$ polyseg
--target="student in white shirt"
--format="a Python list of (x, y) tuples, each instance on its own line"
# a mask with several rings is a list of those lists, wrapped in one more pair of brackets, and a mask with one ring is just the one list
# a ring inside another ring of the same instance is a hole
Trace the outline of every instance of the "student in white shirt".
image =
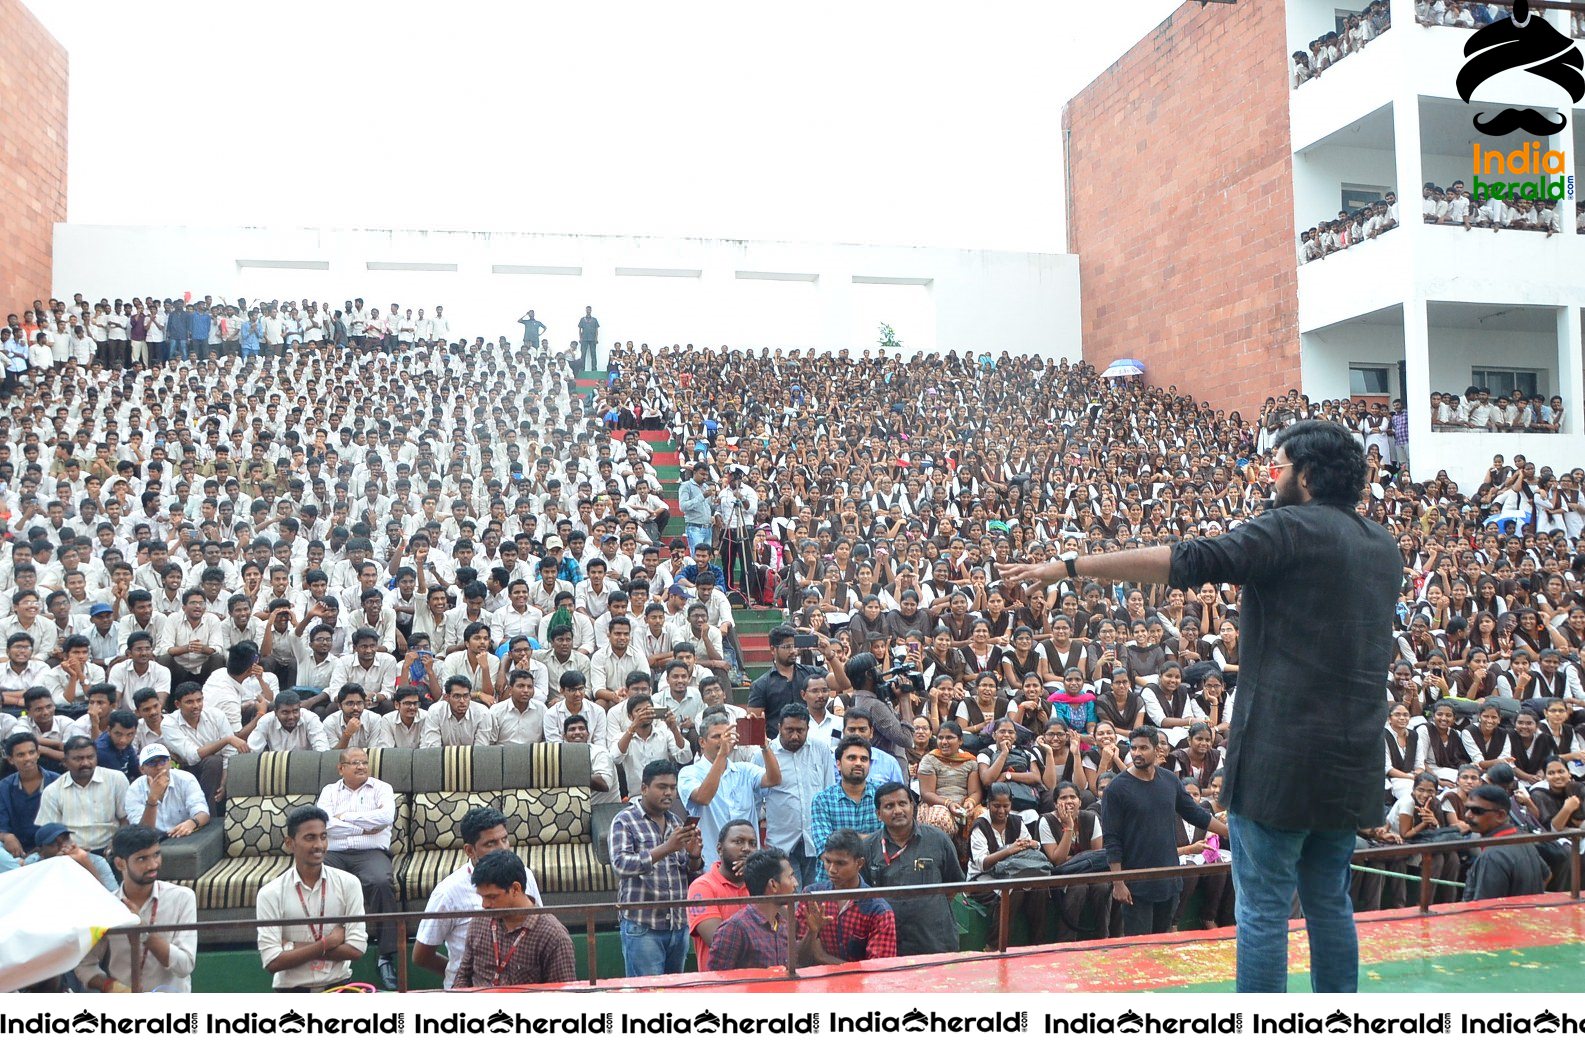
[[(449, 913), (481, 910), (480, 900), (471, 880), (474, 863), (491, 853), (512, 848), (504, 815), (492, 808), (476, 807), (468, 812), (457, 825), (467, 862), (438, 883), (432, 892), (425, 906), (426, 917), (416, 931), (413, 961), (416, 965), (443, 975), (443, 988), (452, 986), (467, 938), (471, 920), (467, 918), (450, 918)], [(541, 893), (530, 871), (523, 891), (533, 902), (542, 903)], [(444, 944), (444, 956), (436, 950)]]
[(331, 815), (317, 807), (303, 807), (288, 816), (285, 850), (294, 859), (291, 868), (258, 890), (255, 913), (260, 920), (301, 919), (299, 923), (282, 926), (268, 923), (257, 928), (257, 944), (265, 970), (272, 974), (275, 990), (322, 991), (350, 980), (352, 962), (364, 955), (367, 936), (364, 922), (328, 926), (314, 922), (317, 917), (363, 915), (363, 894), (357, 877), (326, 863)]
[[(193, 929), (174, 933), (143, 935), (134, 947), (123, 937), (101, 936), (75, 969), (76, 978), (91, 990), (102, 992), (129, 992), (132, 985), (132, 951), (140, 951), (139, 984), (142, 991), (191, 992), (191, 975), (196, 965), (197, 933)], [(116, 892), (143, 925), (192, 923), (198, 918), (194, 891), (159, 879), (161, 857), (159, 833), (145, 826), (122, 827), (112, 839), (111, 855), (122, 880)]]

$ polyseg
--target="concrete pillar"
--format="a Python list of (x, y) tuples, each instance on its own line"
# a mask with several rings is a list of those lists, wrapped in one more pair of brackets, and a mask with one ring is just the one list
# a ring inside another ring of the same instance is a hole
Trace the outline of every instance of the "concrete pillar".
[(1585, 433), (1581, 416), (1585, 411), (1585, 367), (1580, 308), (1574, 304), (1566, 304), (1557, 310), (1558, 360), (1558, 393), (1562, 396), (1565, 408), (1563, 434), (1574, 435)]
[(1404, 301), (1403, 320), (1406, 389), (1404, 393), (1410, 432), (1410, 459), (1414, 478), (1420, 481), (1430, 476), (1422, 466), (1429, 462), (1427, 456), (1430, 449), (1432, 421), (1429, 408), (1431, 386), (1429, 378), (1430, 356), (1427, 302), (1417, 294)]

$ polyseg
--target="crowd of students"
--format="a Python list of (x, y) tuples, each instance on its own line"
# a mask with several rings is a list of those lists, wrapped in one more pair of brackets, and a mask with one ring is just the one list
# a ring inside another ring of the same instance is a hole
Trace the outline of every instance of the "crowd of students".
[[(1424, 223), (1439, 225), (1461, 225), (1464, 229), (1519, 230), (1542, 232), (1548, 237), (1563, 232), (1561, 208), (1555, 202), (1544, 200), (1530, 200), (1515, 195), (1505, 200), (1483, 193), (1473, 194), (1460, 178), (1446, 189), (1427, 182), (1422, 191), (1422, 214)], [(1585, 231), (1585, 211), (1577, 217), (1577, 232)]]
[[(22, 332), (94, 341), (24, 372), (0, 418), (0, 495), (13, 542), (1, 566), (0, 736), (15, 774), (0, 784), (0, 864), (76, 849), (114, 853), (130, 787), (143, 778), (157, 834), (182, 836), (221, 810), (227, 757), (242, 750), (587, 741), (598, 798), (631, 798), (635, 858), (668, 843), (675, 870), (612, 858), (631, 901), (707, 874), (738, 887), (886, 877), (873, 863), (882, 828), (943, 846), (972, 878), (1090, 865), (1129, 830), (1105, 823), (1106, 786), (1126, 769), (1130, 733), (1148, 727), (1162, 737), (1161, 762), (1215, 815), (1218, 769), (1237, 695), (1237, 588), (1054, 586), (1049, 592), (1003, 585), (995, 565), (1221, 534), (1258, 512), (1272, 494), (1269, 453), (1282, 428), (1307, 417), (1347, 423), (1366, 450), (1372, 483), (1359, 509), (1399, 534), (1405, 559), (1400, 629), (1408, 667), (1383, 668), (1383, 698), (1403, 699), (1409, 713), (1384, 727), (1383, 822), (1361, 841), (1391, 840), (1412, 829), (1389, 816), (1414, 775), (1436, 774), (1437, 811), (1458, 816), (1460, 749), (1489, 779), (1511, 765), (1515, 820), (1578, 825), (1579, 808), (1547, 808), (1546, 745), (1570, 762), (1580, 691), (1582, 471), (1498, 462), (1475, 493), (1463, 494), (1445, 476), (1415, 481), (1405, 469), (1406, 424), (1353, 401), (1315, 402), (1293, 389), (1248, 421), (1177, 391), (1103, 381), (1090, 366), (1029, 357), (611, 345), (605, 386), (592, 399), (574, 386), (571, 360), (506, 339), (372, 336), (355, 303), (316, 338), (102, 356), (93, 338), (75, 334), (109, 303), (35, 303)], [(1122, 920), (1101, 895), (1030, 896), (1025, 910), (1036, 936), (1105, 936)], [(670, 537), (648, 445), (615, 435), (639, 424), (670, 430), (683, 459), (683, 536)], [(733, 605), (785, 609), (787, 627), (771, 634), (774, 665), (748, 694)], [(675, 917), (662, 929), (624, 924), (624, 946), (666, 968), (676, 951)], [(784, 857), (719, 869), (735, 821)], [(945, 944), (940, 915), (899, 915), (900, 952)], [(1232, 902), (1225, 880), (1207, 876), (1197, 898), (1201, 923), (1227, 922)], [(171, 313), (228, 314), (232, 308), (130, 300), (171, 332)], [(1207, 858), (1203, 824), (1182, 823), (1180, 855)], [(764, 717), (765, 744), (738, 744), (741, 718)], [(666, 811), (698, 816), (697, 832), (667, 830)], [(1361, 887), (1360, 906), (1375, 906), (1382, 888)]]
[(1300, 233), (1299, 260), (1301, 264), (1317, 261), (1366, 241), (1371, 240), (1399, 226), (1396, 192), (1388, 191), (1382, 199), (1352, 212), (1340, 210), (1334, 220), (1325, 220)]
[(1297, 88), (1321, 75), (1337, 63), (1361, 50), (1391, 27), (1390, 9), (1387, 0), (1374, 0), (1358, 13), (1347, 15), (1341, 31), (1332, 30), (1311, 41), (1307, 50), (1295, 51), (1292, 56), (1291, 86)]

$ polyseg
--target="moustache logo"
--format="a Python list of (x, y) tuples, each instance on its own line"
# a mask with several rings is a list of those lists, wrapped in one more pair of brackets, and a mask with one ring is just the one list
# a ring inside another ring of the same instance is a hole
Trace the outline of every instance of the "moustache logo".
[[(1479, 86), (1500, 73), (1519, 69), (1563, 88), (1575, 103), (1585, 97), (1585, 58), (1573, 42), (1542, 17), (1533, 17), (1527, 0), (1516, 0), (1511, 17), (1489, 24), (1474, 33), (1463, 49), (1467, 59), (1455, 83), (1460, 97), (1467, 104)], [(1561, 112), (1555, 121), (1534, 108), (1505, 108), (1489, 118), (1483, 113), (1477, 114), (1473, 124), (1483, 133), (1497, 135), (1521, 129), (1541, 137), (1556, 134), (1566, 126), (1566, 118)]]
[(1473, 121), (1474, 126), (1483, 133), (1496, 136), (1505, 135), (1516, 130), (1522, 130), (1534, 135), (1544, 137), (1559, 133), (1566, 127), (1567, 121), (1560, 116), (1557, 120), (1550, 119), (1536, 109), (1527, 107), (1522, 109), (1506, 108), (1486, 120), (1484, 112), (1477, 114)]

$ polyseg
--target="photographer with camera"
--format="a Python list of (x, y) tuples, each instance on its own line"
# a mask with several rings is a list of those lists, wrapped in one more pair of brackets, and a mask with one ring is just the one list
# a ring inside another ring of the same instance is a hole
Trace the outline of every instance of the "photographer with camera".
[(885, 683), (879, 663), (871, 653), (859, 653), (840, 665), (832, 664), (832, 676), (836, 687), (849, 693), (844, 710), (849, 713), (858, 712), (868, 717), (873, 728), (872, 742), (876, 750), (887, 752), (901, 763), (906, 763), (906, 749), (912, 742), (912, 722), (917, 696), (914, 683), (906, 673)]

